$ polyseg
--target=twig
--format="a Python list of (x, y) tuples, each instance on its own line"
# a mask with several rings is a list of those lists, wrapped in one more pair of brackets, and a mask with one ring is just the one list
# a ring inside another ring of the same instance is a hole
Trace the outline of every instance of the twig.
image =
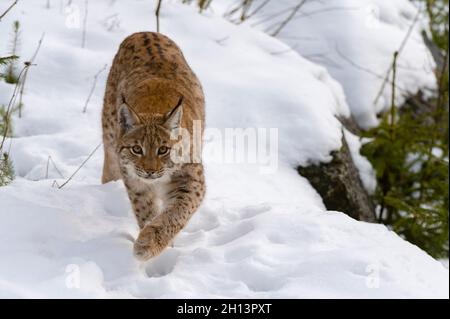
[[(29, 68), (26, 68), (26, 69), (23, 76), (23, 80), (22, 80), (20, 85), (19, 102), (19, 113), (18, 115), (20, 119), (22, 115), (22, 110), (23, 102), (22, 104), (24, 90)], [(33, 55), (29, 61), (30, 62), (25, 62), (32, 66), (33, 64), (33, 63), (39, 51), (43, 41), (45, 34), (44, 32), (41, 37), (38, 43), (38, 45)]]
[(48, 156), (48, 158), (46, 168), (46, 172), (45, 179), (48, 179), (49, 168), (49, 164), (52, 163), (53, 166), (57, 172), (63, 179), (65, 178), (63, 174), (61, 172), (56, 165), (56, 164), (53, 160), (51, 156)]
[(97, 83), (98, 78), (102, 72), (106, 70), (107, 66), (107, 64), (105, 64), (103, 68), (99, 70), (95, 76), (94, 77), (94, 81), (83, 109), (83, 113), (86, 113), (88, 105), (93, 94)]
[(282, 30), (291, 20), (297, 13), (300, 9), (306, 2), (308, 0), (301, 0), (296, 7), (292, 10), (290, 14), (280, 25), (272, 34), (273, 37), (277, 36)]
[(58, 186), (59, 189), (61, 189), (70, 182), (73, 178), (78, 172), (89, 160), (95, 153), (100, 147), (103, 144), (101, 143), (96, 146), (96, 147), (83, 162), (75, 171), (62, 185)]
[(438, 97), (437, 108), (440, 109), (443, 107), (444, 98), (445, 82), (445, 77), (448, 70), (449, 50), (448, 45), (447, 48), (445, 56), (444, 63), (441, 70), (440, 71), (438, 83), (438, 88), (439, 92), (438, 93)]
[(158, 34), (160, 31), (160, 13), (162, 2), (162, 0), (158, 0), (158, 1), (155, 13), (156, 17), (157, 29), (156, 27)]
[(10, 5), (11, 6), (7, 8), (5, 12), (0, 15), (0, 22), (5, 15), (6, 17), (6, 15), (18, 2), (18, 0), (16, 0)]
[(247, 19), (253, 16), (265, 7), (271, 0), (267, 0), (265, 1), (259, 6), (253, 11), (246, 17)]
[(240, 18), (241, 23), (242, 22), (246, 20), (247, 13), (251, 7), (252, 3), (252, 0), (243, 0), (241, 5), (242, 11)]
[[(335, 49), (339, 56), (344, 60), (357, 69), (358, 69), (365, 72), (370, 74), (377, 78), (382, 79), (384, 79), (383, 75), (381, 75), (363, 66), (358, 64), (355, 62), (351, 60), (341, 52), (338, 46), (336, 45)], [(409, 92), (405, 89), (395, 84), (396, 88), (404, 93), (406, 94), (404, 95), (409, 95)], [(390, 84), (393, 84), (393, 81), (389, 81)]]
[(49, 165), (50, 160), (51, 156), (48, 156), (47, 162), (46, 169), (45, 179), (48, 179)]
[(395, 82), (396, 84), (397, 70), (397, 66), (398, 54), (400, 54), (396, 51), (395, 53), (394, 51), (394, 56), (392, 66), (393, 73), (392, 86), (391, 108), (391, 134), (392, 142), (395, 138), (395, 127), (396, 107), (396, 87)]
[[(422, 13), (422, 10), (418, 10), (418, 12), (413, 21), (413, 22), (409, 28), (399, 48), (396, 52), (399, 57), (405, 47), (411, 35), (413, 30), (419, 19)], [(391, 73), (393, 69), (393, 65), (391, 64), (385, 76), (381, 87), (374, 101), (375, 106), (376, 105), (381, 97), (385, 89), (386, 85), (387, 84)]]

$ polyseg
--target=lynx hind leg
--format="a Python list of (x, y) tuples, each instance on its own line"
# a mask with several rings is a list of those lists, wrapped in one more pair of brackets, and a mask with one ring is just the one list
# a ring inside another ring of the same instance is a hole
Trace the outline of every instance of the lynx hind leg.
[(102, 183), (104, 184), (112, 181), (116, 181), (120, 179), (121, 178), (120, 174), (120, 170), (116, 155), (112, 149), (112, 148), (105, 145), (104, 156), (104, 161), (102, 179)]

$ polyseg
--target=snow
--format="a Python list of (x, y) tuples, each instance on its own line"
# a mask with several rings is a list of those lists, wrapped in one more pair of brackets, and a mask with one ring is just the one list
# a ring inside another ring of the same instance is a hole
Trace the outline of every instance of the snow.
[(360, 154), (360, 150), (363, 144), (359, 137), (353, 134), (347, 130), (344, 130), (344, 134), (354, 163), (358, 170), (359, 176), (362, 182), (364, 187), (368, 192), (370, 194), (374, 194), (377, 185), (376, 178), (376, 174), (372, 166), (369, 161), (365, 157)]
[[(76, 11), (82, 16), (84, 1), (79, 0), (71, 10), (66, 10), (56, 1), (46, 10), (44, 1), (21, 1), (14, 12), (2, 20), (2, 26), (10, 26), (15, 18), (22, 23), (21, 49), (22, 61), (31, 56), (41, 35), (45, 31), (44, 42), (27, 81), (23, 119), (14, 118), (14, 138), (7, 141), (18, 178), (10, 185), (0, 190), (0, 297), (115, 298), (204, 298), (224, 297), (247, 298), (449, 298), (448, 269), (415, 246), (411, 245), (383, 226), (358, 222), (339, 212), (326, 211), (321, 199), (308, 182), (296, 173), (294, 165), (331, 159), (328, 153), (341, 147), (342, 128), (335, 115), (350, 115), (344, 91), (322, 66), (315, 65), (293, 51), (281, 55), (272, 53), (289, 50), (287, 45), (249, 26), (236, 26), (217, 16), (200, 16), (194, 8), (170, 0), (163, 5), (161, 29), (178, 43), (203, 84), (207, 100), (207, 132), (204, 158), (208, 191), (204, 203), (171, 247), (147, 263), (140, 263), (132, 256), (132, 242), (139, 232), (122, 182), (100, 185), (103, 154), (99, 149), (64, 188), (52, 187), (54, 181), (61, 185), (101, 142), (100, 115), (106, 72), (101, 74), (86, 114), (82, 110), (96, 73), (106, 64), (110, 64), (121, 40), (132, 32), (154, 29), (153, 1), (90, 1), (86, 48), (81, 48), (81, 28), (71, 28), (77, 24)], [(261, 173), (261, 165), (246, 163), (224, 164), (221, 156), (211, 150), (233, 151), (234, 146), (215, 133), (231, 128), (278, 128), (279, 154), (276, 173)], [(370, 170), (362, 158), (357, 157), (358, 142), (346, 133), (355, 159), (363, 174), (370, 176)], [(3, 27), (0, 31), (0, 56), (6, 52), (9, 30)], [(7, 103), (13, 87), (0, 83), (0, 103)]]
[[(415, 6), (408, 0), (325, 0), (321, 1), (306, 1), (298, 12), (276, 37), (308, 59), (326, 67), (330, 74), (342, 84), (353, 116), (363, 129), (378, 125), (377, 113), (391, 106), (391, 73), (388, 82), (382, 91), (383, 83), (392, 65), (394, 52), (400, 51), (398, 62), (396, 83), (398, 92), (396, 105), (402, 105), (407, 95), (414, 94), (420, 89), (426, 92), (437, 87), (434, 72), (435, 64), (423, 41), (421, 33), (428, 30), (423, 18), (423, 11), (419, 15)], [(299, 2), (295, 0), (273, 0), (261, 10), (246, 21), (244, 25), (252, 26), (271, 34), (276, 31), (281, 22), (287, 18), (292, 10)], [(211, 11), (225, 13), (236, 7), (236, 0), (214, 0)], [(257, 8), (264, 0), (255, 0), (253, 8)]]

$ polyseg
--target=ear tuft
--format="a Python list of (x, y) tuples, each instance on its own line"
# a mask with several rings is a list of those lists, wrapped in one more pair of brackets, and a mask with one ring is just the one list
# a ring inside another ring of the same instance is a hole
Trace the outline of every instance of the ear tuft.
[(166, 115), (164, 125), (167, 129), (172, 130), (180, 128), (183, 114), (183, 97), (181, 97), (176, 107), (170, 112)]
[(137, 120), (130, 109), (127, 104), (123, 103), (119, 108), (119, 112), (118, 112), (121, 131), (124, 133), (128, 131), (134, 126), (137, 124)]

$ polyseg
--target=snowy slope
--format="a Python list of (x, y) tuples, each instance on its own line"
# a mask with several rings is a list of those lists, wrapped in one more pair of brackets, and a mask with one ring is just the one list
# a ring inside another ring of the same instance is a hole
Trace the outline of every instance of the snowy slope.
[[(211, 149), (230, 146), (212, 135), (207, 137), (205, 159), (208, 192), (204, 204), (175, 242), (174, 247), (147, 263), (138, 263), (132, 255), (132, 240), (138, 232), (123, 185), (119, 182), (103, 185), (99, 183), (103, 156), (100, 149), (62, 190), (52, 187), (53, 181), (63, 182), (55, 166), (67, 179), (101, 141), (100, 112), (106, 73), (102, 73), (87, 112), (83, 115), (82, 110), (95, 74), (106, 64), (110, 63), (120, 41), (131, 32), (153, 29), (155, 22), (152, 15), (153, 1), (90, 1), (86, 49), (81, 48), (81, 28), (71, 28), (77, 21), (55, 2), (46, 10), (44, 1), (22, 3), (0, 23), (8, 26), (16, 18), (23, 24), (21, 56), (30, 57), (43, 31), (46, 37), (28, 80), (24, 117), (14, 119), (15, 138), (11, 140), (11, 154), (18, 177), (11, 185), (0, 189), (0, 278), (0, 297), (144, 297), (159, 298), (178, 297), (269, 297), (318, 298), (448, 297), (448, 270), (418, 248), (406, 242), (382, 226), (356, 222), (340, 212), (327, 212), (320, 198), (306, 181), (297, 174), (291, 165), (327, 159), (329, 152), (340, 146), (341, 128), (334, 115), (350, 113), (342, 89), (322, 67), (314, 65), (293, 52), (278, 56), (270, 53), (289, 49), (285, 44), (249, 27), (233, 25), (217, 17), (202, 17), (192, 8), (171, 0), (163, 8), (161, 30), (178, 42), (203, 84), (207, 99), (207, 124), (209, 128), (246, 127), (279, 127), (279, 167), (276, 174), (261, 174), (261, 166), (248, 164), (223, 164)], [(12, 88), (2, 83), (0, 87), (0, 103), (7, 103)], [(0, 37), (3, 52), (9, 31), (1, 28)], [(73, 1), (79, 10), (82, 18), (84, 1)], [(46, 166), (50, 155), (54, 164)]]
[[(436, 87), (434, 72), (435, 63), (423, 41), (421, 33), (427, 28), (423, 24), (423, 16), (409, 0), (325, 0), (321, 1), (305, 1), (299, 11), (276, 36), (279, 39), (308, 59), (326, 67), (330, 74), (343, 85), (352, 113), (360, 126), (364, 128), (376, 126), (377, 122), (376, 114), (391, 106), (391, 84), (385, 82), (386, 76), (391, 68), (395, 51), (400, 51), (398, 62), (396, 83), (398, 92), (397, 104), (401, 106), (407, 95), (414, 94), (420, 89), (426, 92)], [(295, 0), (271, 1), (243, 24), (265, 31), (268, 35), (276, 32), (280, 25), (290, 14), (299, 1)], [(215, 0), (212, 4), (212, 11), (224, 13), (236, 7), (237, 0)], [(255, 0), (252, 8), (257, 8), (265, 0)], [(285, 51), (279, 51), (278, 55), (283, 56)], [(237, 13), (233, 18), (238, 18)]]

